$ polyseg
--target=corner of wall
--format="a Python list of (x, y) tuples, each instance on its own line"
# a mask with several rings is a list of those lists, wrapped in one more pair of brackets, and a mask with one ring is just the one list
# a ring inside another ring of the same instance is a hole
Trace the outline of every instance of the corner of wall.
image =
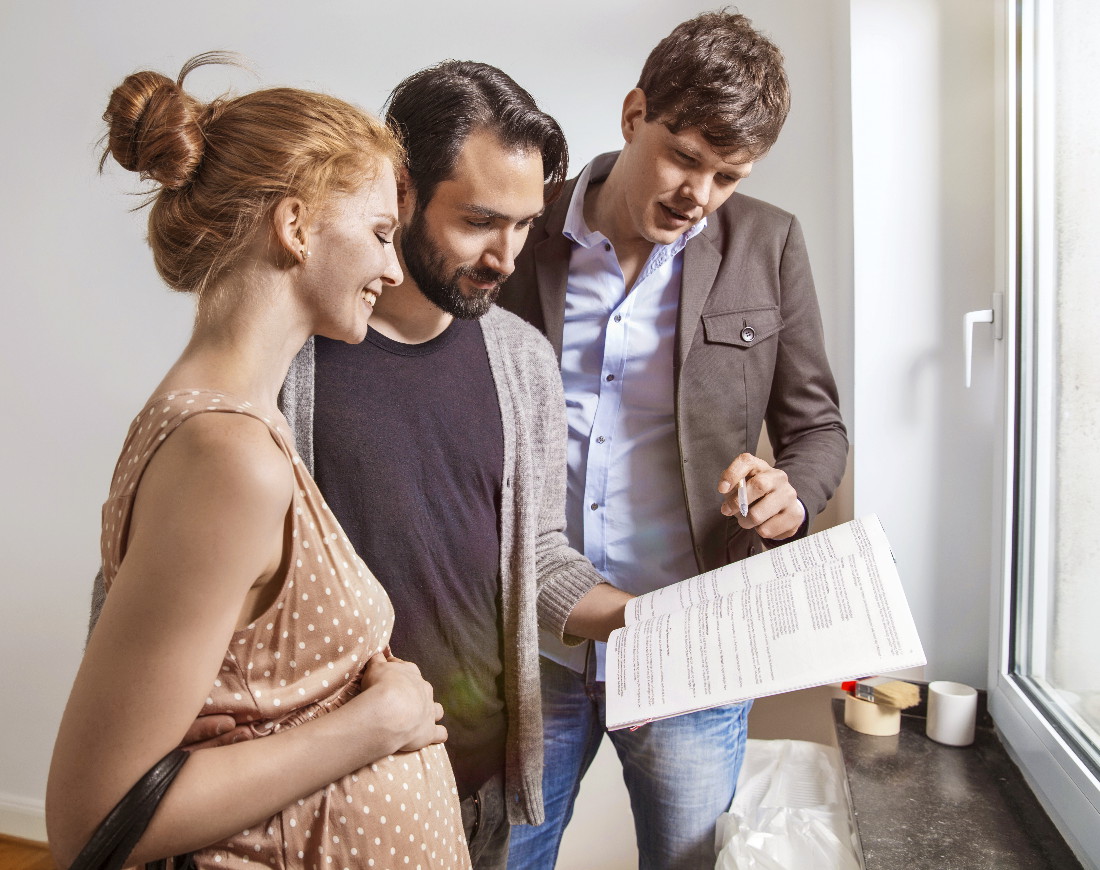
[(15, 795), (0, 793), (0, 834), (40, 842), (47, 841), (44, 802), (40, 800), (31, 800)]

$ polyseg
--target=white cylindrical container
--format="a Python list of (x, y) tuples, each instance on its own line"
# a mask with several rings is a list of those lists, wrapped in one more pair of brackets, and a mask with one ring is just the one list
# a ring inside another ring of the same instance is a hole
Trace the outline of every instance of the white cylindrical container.
[(928, 737), (940, 743), (956, 746), (967, 746), (974, 742), (977, 707), (977, 690), (965, 684), (948, 681), (935, 681), (928, 684), (926, 733)]

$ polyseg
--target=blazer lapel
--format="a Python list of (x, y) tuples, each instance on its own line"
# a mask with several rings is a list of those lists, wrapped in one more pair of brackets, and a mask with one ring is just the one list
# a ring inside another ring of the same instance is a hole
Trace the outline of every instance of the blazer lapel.
[[(562, 351), (565, 306), (571, 249), (571, 242), (563, 234), (565, 221), (578, 178), (573, 178), (565, 185), (559, 197), (548, 209), (543, 226), (546, 235), (535, 243), (532, 251), (539, 298), (542, 310), (544, 331), (555, 351), (560, 362)], [(600, 155), (593, 160), (589, 183), (603, 180), (608, 175), (618, 155), (618, 151)]]
[(556, 214), (548, 220), (547, 227), (548, 235), (536, 243), (533, 252), (536, 278), (545, 334), (553, 347), (560, 363), (562, 351), (565, 301), (570, 257), (570, 241), (562, 234), (563, 216), (554, 227)]
[(715, 220), (685, 246), (677, 329), (676, 376), (677, 381), (699, 325), (702, 309), (713, 286), (722, 258), (714, 239), (717, 229), (716, 215)]

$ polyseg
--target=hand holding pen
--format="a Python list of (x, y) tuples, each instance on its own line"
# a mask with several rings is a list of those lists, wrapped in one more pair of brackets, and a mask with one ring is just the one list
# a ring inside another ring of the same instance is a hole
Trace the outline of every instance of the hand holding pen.
[(805, 519), (805, 509), (783, 470), (773, 467), (764, 460), (751, 454), (742, 453), (723, 471), (718, 484), (718, 492), (725, 496), (720, 509), (725, 516), (734, 517), (742, 528), (756, 530), (760, 537), (772, 540), (781, 540), (795, 535)]

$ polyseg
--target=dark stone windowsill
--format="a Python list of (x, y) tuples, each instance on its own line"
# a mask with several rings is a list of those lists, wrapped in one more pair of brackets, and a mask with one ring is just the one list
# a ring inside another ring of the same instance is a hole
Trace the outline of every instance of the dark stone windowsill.
[(917, 715), (903, 715), (900, 734), (892, 737), (874, 737), (855, 732), (843, 724), (844, 700), (833, 700), (833, 714), (866, 870), (895, 870), (902, 867), (944, 870), (1015, 870), (1019, 868), (1049, 868), (1053, 870), (1075, 870), (1082, 867), (1045, 813), (1001, 743), (986, 715), (980, 718), (974, 745), (960, 748), (938, 744), (925, 736), (923, 708), (915, 708)]

